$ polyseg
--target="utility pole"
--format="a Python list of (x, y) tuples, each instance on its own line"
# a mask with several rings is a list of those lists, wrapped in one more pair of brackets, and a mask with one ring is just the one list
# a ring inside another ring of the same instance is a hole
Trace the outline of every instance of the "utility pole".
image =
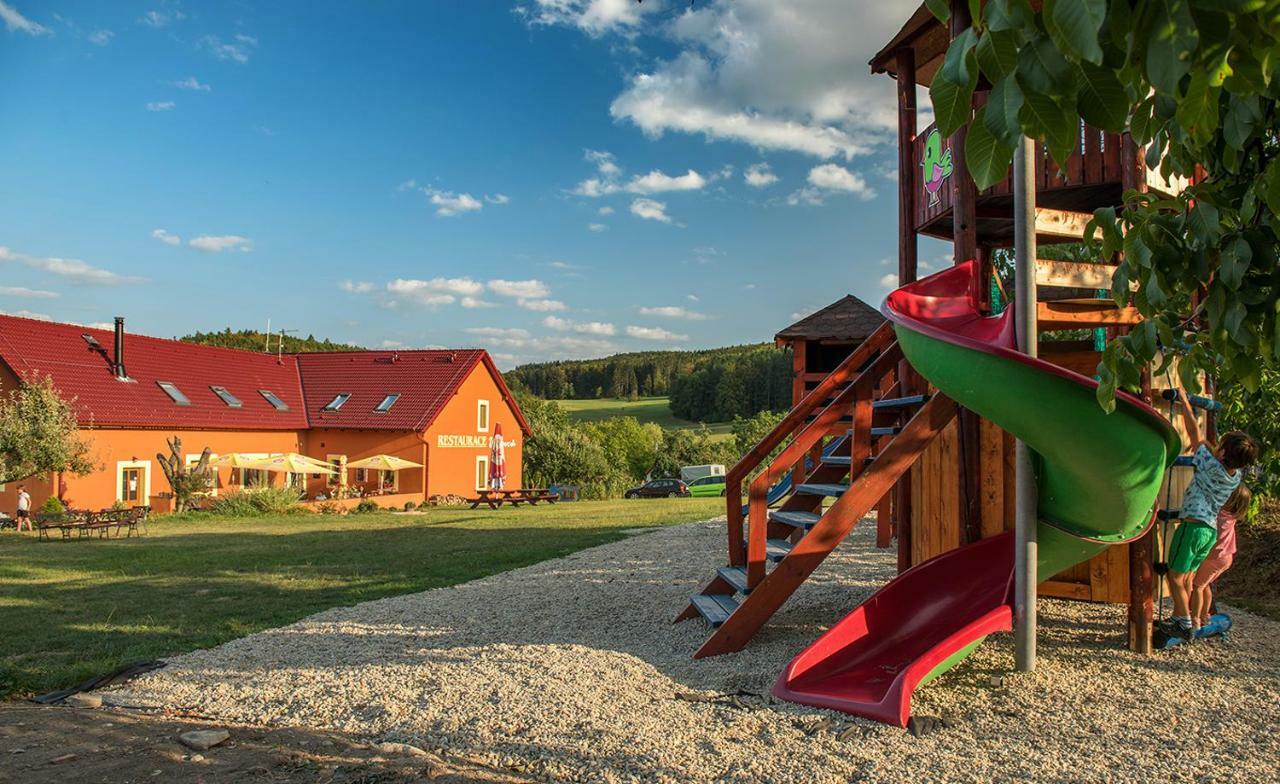
[[(1015, 665), (1018, 672), (1034, 671), (1036, 660), (1036, 635), (1037, 560), (1038, 488), (1030, 449), (1020, 438), (1016, 444), (1015, 596), (1014, 600)], [(1025, 354), (1034, 358), (1038, 353), (1035, 214), (1036, 210), (1035, 143), (1024, 136), (1019, 139), (1013, 162), (1016, 297), (1014, 301), (1018, 347)]]

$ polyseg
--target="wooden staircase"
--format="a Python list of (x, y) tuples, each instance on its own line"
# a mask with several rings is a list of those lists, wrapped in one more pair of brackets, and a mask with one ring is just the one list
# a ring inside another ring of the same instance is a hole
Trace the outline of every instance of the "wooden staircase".
[[(881, 504), (881, 526), (887, 526), (887, 505), (882, 503), (898, 480), (957, 413), (957, 406), (943, 395), (901, 395), (895, 376), (903, 357), (889, 323), (884, 324), (799, 403), (776, 428), (727, 473), (729, 560), (675, 620), (679, 621), (702, 615), (715, 631), (694, 655), (698, 658), (740, 650), (871, 509)], [(793, 472), (793, 493), (775, 510), (767, 507), (768, 489), (789, 472)], [(764, 466), (749, 484), (746, 516), (741, 505), (743, 480)]]

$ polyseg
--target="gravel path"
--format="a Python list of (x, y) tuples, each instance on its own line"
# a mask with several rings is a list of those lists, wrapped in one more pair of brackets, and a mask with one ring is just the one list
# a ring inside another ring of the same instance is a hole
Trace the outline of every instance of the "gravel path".
[(605, 782), (771, 782), (1027, 780), (1050, 781), (1274, 781), (1280, 762), (1280, 624), (1239, 612), (1231, 639), (1139, 658), (1124, 651), (1123, 608), (1052, 600), (1041, 601), (1040, 667), (1033, 675), (1010, 675), (996, 688), (990, 678), (1012, 668), (1011, 635), (996, 635), (962, 666), (916, 695), (915, 713), (945, 716), (954, 727), (921, 739), (887, 726), (774, 701), (767, 691), (789, 658), (894, 573), (892, 553), (873, 548), (874, 525), (863, 524), (742, 653), (696, 662), (689, 657), (707, 633), (700, 620), (670, 625), (689, 593), (706, 580), (723, 554), (723, 523), (709, 522), (637, 534), (620, 542), (462, 585), (327, 611), (292, 625), (175, 658), (168, 667), (107, 696), (114, 703), (183, 710), (242, 723), (322, 727), (402, 741), (483, 760), (541, 780)]

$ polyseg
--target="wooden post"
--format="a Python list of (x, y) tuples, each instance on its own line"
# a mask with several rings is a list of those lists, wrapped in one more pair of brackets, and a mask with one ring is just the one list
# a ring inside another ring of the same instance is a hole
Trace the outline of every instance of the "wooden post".
[(793, 377), (792, 386), (792, 407), (798, 405), (805, 395), (805, 384), (804, 377), (806, 370), (806, 340), (798, 339), (792, 342), (793, 359), (792, 368)]
[[(911, 46), (904, 46), (896, 52), (897, 90), (899, 130), (898, 135), (899, 156), (898, 199), (899, 221), (899, 285), (905, 285), (917, 280), (918, 258), (918, 243), (915, 227), (915, 201), (917, 197), (918, 166), (914, 158), (914, 143), (917, 133), (916, 75), (915, 53)], [(898, 541), (897, 562), (899, 573), (911, 567), (911, 493), (910, 470), (906, 470), (896, 485), (892, 514)], [(899, 367), (899, 386), (902, 395), (918, 394), (914, 371), (904, 360)]]
[[(951, 138), (950, 145), (953, 167), (953, 172), (950, 182), (952, 199), (954, 254), (954, 263), (958, 264), (976, 258), (977, 250), (976, 215), (976, 186), (967, 169), (965, 149), (966, 126), (962, 126)], [(950, 29), (950, 38), (954, 39), (972, 24), (967, 0), (951, 0)]]
[[(1146, 654), (1151, 653), (1151, 636), (1154, 619), (1154, 605), (1153, 601), (1154, 585), (1153, 559), (1154, 555), (1154, 529), (1128, 545), (1130, 575), (1128, 613), (1128, 642), (1131, 651)], [(1146, 191), (1145, 163), (1142, 150), (1127, 132), (1121, 135), (1121, 184), (1123, 192), (1132, 189)], [(1144, 393), (1149, 387), (1149, 381), (1144, 380)]]

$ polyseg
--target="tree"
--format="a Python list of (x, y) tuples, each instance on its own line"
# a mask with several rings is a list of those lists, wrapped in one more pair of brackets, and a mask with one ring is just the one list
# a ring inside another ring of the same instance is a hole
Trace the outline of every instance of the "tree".
[[(1166, 178), (1203, 176), (1172, 199), (1133, 191), (1123, 194), (1123, 210), (1097, 209), (1088, 237), (1103, 259), (1122, 254), (1111, 294), (1118, 304), (1137, 307), (1145, 321), (1107, 346), (1098, 368), (1100, 404), (1110, 409), (1117, 387), (1136, 388), (1142, 369), (1163, 350), (1185, 347), (1178, 369), (1185, 386), (1198, 392), (1200, 371), (1210, 371), (1227, 383), (1238, 382), (1251, 392), (1260, 388), (1264, 367), (1275, 367), (1280, 357), (1280, 253), (1280, 83), (1273, 64), (1280, 60), (1280, 3), (1275, 0), (1046, 0), (1037, 12), (1027, 0), (991, 0), (983, 7), (971, 0), (972, 23), (952, 41), (930, 90), (940, 132), (949, 136), (968, 123), (965, 158), (979, 189), (1005, 178), (1018, 136), (1036, 138), (1062, 164), (1078, 141), (1080, 122), (1112, 132), (1129, 131), (1135, 143), (1147, 146), (1146, 163)], [(981, 76), (991, 85), (986, 104), (970, 117), (972, 98)], [(928, 0), (929, 7), (945, 22), (949, 11), (947, 0)]]
[(177, 435), (167, 439), (170, 454), (157, 453), (156, 458), (171, 488), (174, 498), (174, 513), (181, 513), (187, 509), (190, 499), (197, 493), (206, 491), (210, 488), (214, 475), (209, 465), (211, 453), (207, 446), (203, 450), (196, 464), (188, 465), (184, 459), (181, 447), (181, 440)]
[(30, 377), (0, 400), (0, 484), (56, 472), (68, 472), (81, 475), (94, 471), (96, 465), (91, 456), (91, 445), (80, 437), (73, 401), (64, 400), (55, 389), (51, 377)]

